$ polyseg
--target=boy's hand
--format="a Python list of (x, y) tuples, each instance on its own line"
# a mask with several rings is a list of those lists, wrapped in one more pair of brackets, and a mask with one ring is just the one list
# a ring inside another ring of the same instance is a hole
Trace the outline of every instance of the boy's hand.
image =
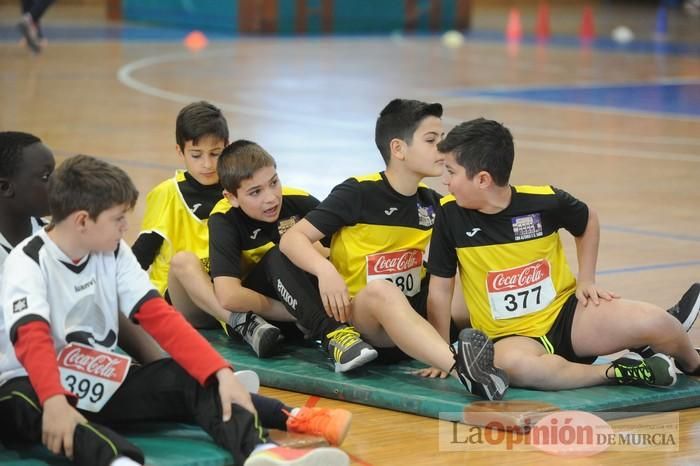
[(439, 378), (444, 379), (450, 374), (438, 368), (432, 367), (426, 367), (428, 368), (419, 369), (413, 372), (414, 375), (418, 375), (422, 377), (431, 378)]
[(250, 395), (246, 388), (238, 381), (233, 371), (229, 368), (217, 370), (216, 376), (218, 380), (219, 388), (219, 393), (221, 401), (224, 422), (230, 420), (232, 413), (232, 404), (237, 404), (255, 415), (257, 414), (252, 402)]
[(324, 308), (328, 316), (333, 318), (342, 323), (348, 322), (351, 315), (351, 303), (346, 283), (341, 275), (340, 275), (332, 264), (328, 262), (328, 270), (318, 275), (319, 290)]
[(598, 287), (594, 282), (587, 282), (578, 282), (576, 292), (576, 296), (585, 308), (591, 301), (596, 306), (600, 304), (599, 298), (608, 301), (619, 298), (620, 296), (612, 292), (600, 289)]
[(73, 459), (73, 444), (75, 428), (80, 424), (84, 424), (88, 422), (76, 409), (69, 404), (65, 396), (61, 394), (50, 397), (45, 401), (43, 406), (42, 427), (42, 443), (53, 453), (59, 455), (64, 453), (66, 457)]

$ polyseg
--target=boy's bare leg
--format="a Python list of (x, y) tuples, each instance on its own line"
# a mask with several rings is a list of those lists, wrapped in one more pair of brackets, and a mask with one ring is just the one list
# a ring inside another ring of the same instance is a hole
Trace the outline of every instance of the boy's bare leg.
[(674, 357), (679, 367), (687, 371), (693, 371), (700, 367), (700, 358), (682, 324), (674, 317), (660, 307), (647, 303), (622, 299), (617, 299), (610, 301), (601, 300), (597, 307), (591, 303), (587, 306), (578, 303), (574, 317), (572, 329), (572, 346), (577, 355), (584, 356), (610, 354), (624, 349), (650, 346), (654, 351)]
[(168, 275), (168, 293), (174, 307), (194, 326), (198, 328), (210, 328), (218, 325), (212, 317), (226, 322), (230, 313), (220, 305), (214, 293), (213, 285), (209, 276), (204, 270), (198, 257), (190, 252), (183, 251), (176, 254), (172, 258)]
[(119, 312), (119, 339), (118, 343), (119, 347), (137, 361), (144, 365), (149, 363), (166, 357), (167, 355), (150, 335), (138, 325), (132, 322), (125, 316)]
[(533, 339), (527, 337), (513, 336), (495, 342), (495, 365), (507, 371), (512, 386), (545, 390), (554, 390), (576, 388), (599, 385), (609, 382), (606, 376), (607, 365), (593, 365), (573, 363), (560, 356), (548, 354), (542, 344)]
[(408, 355), (420, 361), (447, 372), (451, 369), (454, 363), (454, 357), (447, 343), (440, 336), (430, 323), (418, 314), (411, 306), (407, 299), (395, 285), (383, 280), (372, 281), (354, 298), (352, 306), (352, 323), (365, 340), (376, 347), (386, 347), (397, 346)]

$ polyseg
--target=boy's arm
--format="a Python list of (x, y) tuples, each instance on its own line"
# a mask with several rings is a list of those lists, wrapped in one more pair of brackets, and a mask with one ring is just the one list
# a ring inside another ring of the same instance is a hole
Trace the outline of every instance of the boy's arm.
[(132, 322), (123, 314), (119, 312), (119, 321), (118, 346), (137, 361), (144, 365), (157, 360), (168, 357), (150, 335), (144, 331), (144, 329)]
[(451, 316), (451, 305), (454, 287), (455, 277), (447, 278), (436, 276), (431, 276), (429, 286), (429, 290), (427, 304), (427, 314), (428, 320), (433, 326), (444, 340), (449, 344), (449, 332)]
[(147, 270), (155, 260), (162, 246), (164, 239), (161, 235), (155, 232), (141, 232), (131, 248), (138, 261), (142, 269)]
[(306, 219), (302, 219), (281, 237), (279, 248), (295, 265), (317, 277), (319, 284), (319, 290), (326, 313), (340, 322), (347, 322), (350, 316), (351, 308), (349, 294), (346, 283), (330, 261), (328, 261), (314, 245), (323, 238), (324, 234)]
[(587, 307), (589, 299), (597, 306), (599, 303), (599, 298), (609, 301), (620, 296), (605, 290), (599, 289), (595, 282), (595, 277), (600, 235), (600, 227), (597, 213), (589, 207), (588, 212), (588, 220), (583, 234), (575, 237), (579, 271), (577, 284), (576, 295), (583, 305)]

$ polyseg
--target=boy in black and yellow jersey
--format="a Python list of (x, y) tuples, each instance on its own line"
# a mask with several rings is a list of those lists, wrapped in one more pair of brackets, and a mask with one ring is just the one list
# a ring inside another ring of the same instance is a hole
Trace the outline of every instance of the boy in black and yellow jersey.
[(132, 248), (142, 268), (149, 270), (149, 277), (159, 292), (179, 310), (197, 328), (215, 327), (219, 324), (209, 314), (224, 320), (228, 314), (216, 300), (208, 273), (209, 265), (208, 220), (212, 208), (223, 198), (222, 190), (216, 170), (217, 159), (228, 142), (229, 135), (227, 122), (220, 109), (204, 101), (189, 104), (179, 112), (176, 122), (176, 152), (182, 160), (186, 170), (176, 170), (175, 176), (162, 182), (148, 193), (141, 231)]
[[(471, 359), (469, 367), (457, 365), (450, 347), (424, 318), (428, 281), (424, 263), (440, 195), (420, 182), (425, 176), (437, 176), (442, 173), (444, 156), (438, 152), (437, 145), (443, 136), (442, 106), (412, 100), (394, 99), (382, 110), (376, 122), (375, 142), (387, 166), (385, 171), (367, 176), (351, 178), (335, 187), (326, 200), (293, 227), (281, 240), (280, 249), (293, 263), (317, 277), (320, 295), (326, 313), (341, 322), (350, 322), (368, 342), (380, 349), (382, 359), (410, 356), (456, 376), (473, 392), (494, 399), (499, 399), (505, 391), (508, 381), (493, 366), (492, 355), (480, 354)], [(311, 244), (330, 237), (330, 261), (326, 260)], [(471, 374), (478, 366), (485, 380), (476, 380)]]
[[(279, 251), (277, 245), (286, 231), (319, 204), (317, 199), (303, 191), (281, 186), (274, 159), (262, 147), (250, 141), (240, 140), (227, 146), (218, 161), (218, 170), (226, 199), (215, 207), (209, 222), (210, 236), (211, 270), (216, 295), (221, 305), (232, 312), (226, 322), (253, 346), (262, 358), (277, 348), (278, 329), (266, 322), (262, 317), (279, 321), (293, 321), (301, 308), (316, 309), (324, 317), (323, 324), (335, 333), (335, 337), (354, 349), (340, 358), (336, 358), (336, 368), (340, 371), (349, 370), (377, 357), (376, 351), (360, 339), (352, 329), (325, 316), (317, 295), (311, 286), (304, 292), (291, 295), (287, 288), (298, 281), (298, 272)], [(306, 329), (310, 324), (302, 316), (299, 324)], [(321, 252), (327, 249), (321, 245), (316, 244)]]
[[(444, 181), (451, 194), (441, 200), (430, 249), (429, 269), (432, 276), (428, 304), (429, 317), (442, 336), (446, 338), (450, 298), (453, 290), (455, 273), (458, 269), (473, 328), (460, 341), (460, 345), (472, 345), (477, 342), (495, 353), (495, 364), (506, 371), (513, 385), (544, 390), (557, 390), (597, 385), (612, 382), (667, 387), (677, 382), (674, 364), (666, 354), (674, 357), (684, 371), (697, 372), (700, 359), (684, 329), (692, 324), (698, 312), (698, 285), (693, 286), (672, 313), (650, 304), (622, 299), (595, 284), (595, 273), (599, 240), (599, 222), (596, 213), (588, 206), (565, 191), (549, 186), (511, 186), (509, 181), (514, 155), (513, 141), (509, 130), (497, 122), (479, 118), (456, 126), (438, 146), (446, 158)], [(645, 358), (633, 353), (605, 365), (590, 365), (598, 356), (649, 344), (658, 353)], [(562, 227), (575, 237), (578, 261), (578, 281), (574, 276), (566, 260), (558, 231)]]

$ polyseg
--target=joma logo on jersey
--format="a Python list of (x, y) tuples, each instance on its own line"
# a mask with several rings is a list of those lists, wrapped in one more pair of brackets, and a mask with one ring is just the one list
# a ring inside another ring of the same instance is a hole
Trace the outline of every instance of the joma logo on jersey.
[(91, 280), (83, 284), (74, 286), (75, 292), (80, 292), (94, 285), (95, 284), (95, 280), (93, 277)]

